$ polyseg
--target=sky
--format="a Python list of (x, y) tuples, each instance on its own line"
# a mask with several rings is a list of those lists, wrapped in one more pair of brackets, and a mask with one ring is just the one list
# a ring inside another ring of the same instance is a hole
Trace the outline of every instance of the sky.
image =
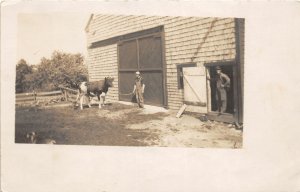
[(38, 64), (42, 57), (50, 58), (54, 50), (57, 50), (69, 53), (82, 53), (86, 58), (87, 49), (85, 29), (90, 16), (90, 14), (84, 13), (44, 13), (40, 14), (18, 14), (18, 60), (25, 59), (27, 63), (31, 65)]

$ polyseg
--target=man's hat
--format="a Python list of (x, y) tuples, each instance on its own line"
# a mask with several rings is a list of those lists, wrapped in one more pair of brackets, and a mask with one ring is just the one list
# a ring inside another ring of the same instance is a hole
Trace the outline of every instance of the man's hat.
[(140, 72), (138, 71), (135, 73), (138, 75), (140, 75)]
[(216, 66), (215, 69), (217, 70), (221, 70), (221, 67), (220, 66)]

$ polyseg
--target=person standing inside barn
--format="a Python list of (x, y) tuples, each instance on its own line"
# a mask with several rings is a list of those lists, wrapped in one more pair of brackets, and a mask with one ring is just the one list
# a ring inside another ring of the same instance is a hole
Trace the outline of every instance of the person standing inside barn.
[(229, 90), (230, 86), (230, 79), (226, 74), (222, 73), (221, 68), (220, 66), (215, 67), (217, 75), (216, 78), (212, 78), (208, 77), (208, 80), (212, 80), (216, 82), (216, 97), (218, 109), (219, 114), (224, 113), (226, 112), (227, 106), (227, 91)]
[(137, 103), (138, 103), (139, 108), (144, 108), (144, 100), (143, 93), (144, 95), (145, 84), (143, 82), (143, 78), (141, 76), (139, 71), (137, 71), (136, 74), (135, 82), (133, 91), (133, 95), (135, 95)]

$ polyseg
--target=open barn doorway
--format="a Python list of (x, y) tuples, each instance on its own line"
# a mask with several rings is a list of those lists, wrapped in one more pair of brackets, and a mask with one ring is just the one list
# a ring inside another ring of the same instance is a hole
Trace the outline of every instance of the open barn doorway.
[[(236, 66), (235, 62), (220, 62), (216, 63), (211, 63), (205, 64), (206, 68), (207, 76), (207, 87), (208, 93), (207, 91), (208, 105), (208, 113), (209, 117), (213, 120), (228, 122), (236, 122), (238, 113), (239, 113), (238, 108), (238, 97), (242, 95), (238, 93), (237, 86), (237, 77)], [(218, 75), (217, 69), (220, 71)], [(222, 78), (219, 77), (222, 76)]]
[[(230, 84), (229, 86), (225, 88), (226, 94), (226, 106), (225, 113), (232, 114), (234, 113), (234, 102), (233, 83), (233, 66), (229, 65), (227, 66), (219, 66), (221, 70), (222, 73), (228, 76), (230, 80)], [(211, 91), (209, 97), (210, 95), (211, 103), (211, 111), (216, 112), (218, 112), (218, 108), (217, 91), (217, 83), (214, 81), (210, 81), (209, 86), (210, 84)], [(216, 79), (217, 77), (216, 67), (209, 67), (210, 78), (212, 79)]]

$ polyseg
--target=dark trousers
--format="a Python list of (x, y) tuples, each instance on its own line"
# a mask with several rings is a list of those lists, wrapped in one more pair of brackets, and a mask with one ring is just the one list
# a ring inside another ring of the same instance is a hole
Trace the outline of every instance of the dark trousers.
[(220, 113), (225, 113), (227, 108), (227, 96), (225, 90), (220, 90), (222, 91), (217, 91), (216, 97), (217, 101), (218, 111)]
[(218, 103), (218, 112), (223, 113), (225, 113), (227, 108), (227, 100), (219, 100)]
[(143, 94), (141, 90), (137, 90), (136, 93), (136, 99), (139, 107), (142, 108), (144, 107), (144, 101)]

